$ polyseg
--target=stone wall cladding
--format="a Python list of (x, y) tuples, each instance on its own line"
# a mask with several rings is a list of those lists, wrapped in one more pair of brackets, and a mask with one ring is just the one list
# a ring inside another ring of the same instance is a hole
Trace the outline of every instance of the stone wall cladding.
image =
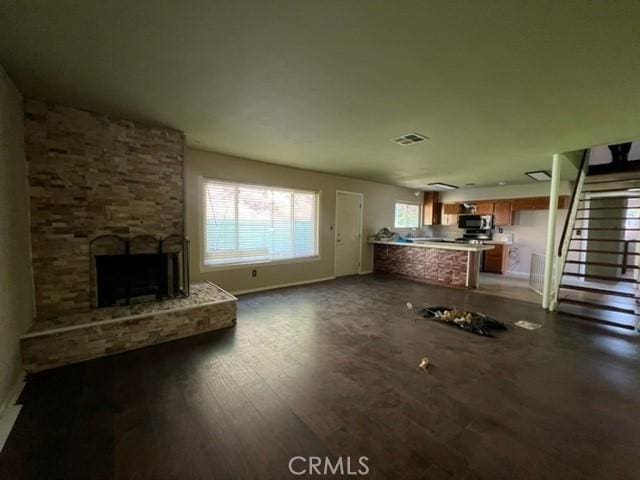
[(374, 248), (374, 270), (378, 272), (401, 275), (421, 280), (431, 281), (451, 285), (466, 286), (467, 265), (468, 259), (466, 251), (450, 250), (407, 246), (385, 245), (376, 244)]
[(181, 132), (166, 128), (149, 126), (96, 113), (28, 99), (25, 103), (25, 142), (30, 190), (33, 269), (38, 317), (44, 318), (89, 308), (89, 240), (103, 234), (134, 235), (144, 233), (163, 236), (184, 233), (183, 157), (184, 137)]
[(104, 324), (92, 325), (77, 329), (22, 339), (21, 343), (24, 368), (30, 373), (126, 351), (182, 338), (235, 325), (237, 301), (233, 301), (197, 307), (186, 310), (171, 310), (153, 315)]

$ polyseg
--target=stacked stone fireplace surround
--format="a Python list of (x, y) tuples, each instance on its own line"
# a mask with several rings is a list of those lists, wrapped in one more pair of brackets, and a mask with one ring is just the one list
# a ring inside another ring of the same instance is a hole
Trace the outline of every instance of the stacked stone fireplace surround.
[(173, 299), (170, 307), (154, 305), (94, 310), (91, 306), (91, 261), (89, 251), (90, 240), (101, 235), (114, 234), (125, 237), (146, 234), (162, 237), (184, 234), (183, 133), (169, 128), (150, 126), (97, 113), (39, 101), (27, 100), (25, 104), (25, 143), (30, 191), (32, 260), (35, 291), (36, 320), (22, 340), (24, 366), (30, 372), (234, 325), (236, 316), (236, 298), (213, 285), (201, 285), (191, 289), (198, 293), (187, 299)]

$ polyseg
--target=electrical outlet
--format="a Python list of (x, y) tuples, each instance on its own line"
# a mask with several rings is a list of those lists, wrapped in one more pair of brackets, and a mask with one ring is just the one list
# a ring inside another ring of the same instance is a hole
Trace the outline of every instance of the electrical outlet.
[(257, 277), (257, 270), (253, 269), (252, 272), (252, 277)]

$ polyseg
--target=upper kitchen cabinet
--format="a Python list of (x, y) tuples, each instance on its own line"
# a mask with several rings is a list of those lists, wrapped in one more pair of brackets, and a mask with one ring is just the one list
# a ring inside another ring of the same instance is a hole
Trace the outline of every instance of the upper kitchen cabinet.
[(570, 196), (566, 195), (560, 195), (558, 199), (558, 209), (568, 209), (570, 205)]
[(441, 205), (439, 202), (439, 197), (437, 192), (424, 192), (423, 211), (423, 225), (429, 226), (430, 225), (439, 225), (441, 222)]
[(506, 226), (511, 226), (513, 217), (512, 212), (512, 204), (511, 200), (499, 200), (494, 202), (494, 214), (495, 226), (499, 227)]
[(443, 206), (442, 210), (443, 214), (450, 215), (459, 215), (460, 213), (460, 205), (456, 203), (444, 203)]
[(541, 210), (548, 209), (549, 203), (549, 197), (527, 197), (523, 198), (517, 198), (512, 200), (512, 211), (530, 210)]
[(476, 212), (475, 213), (479, 215), (490, 215), (494, 214), (494, 202), (492, 201), (479, 201), (475, 203), (476, 208)]
[(460, 205), (456, 203), (455, 204), (442, 204), (442, 212), (441, 225), (453, 225), (457, 226), (458, 222), (458, 217), (460, 213)]
[[(531, 210), (545, 210), (549, 208), (549, 196), (544, 197), (530, 197), (513, 199), (511, 202), (512, 206), (512, 211)], [(560, 196), (558, 202), (558, 208), (563, 209), (568, 208), (569, 198), (568, 196)]]

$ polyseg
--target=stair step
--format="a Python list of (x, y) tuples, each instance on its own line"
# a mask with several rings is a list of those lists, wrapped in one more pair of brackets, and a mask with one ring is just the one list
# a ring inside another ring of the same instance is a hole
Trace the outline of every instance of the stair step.
[[(593, 253), (609, 254), (616, 255), (624, 255), (624, 253), (619, 251), (612, 251), (596, 249), (569, 249), (568, 252), (572, 252)], [(640, 255), (640, 253), (636, 252), (627, 252), (626, 254), (627, 256), (632, 255)]]
[[(582, 211), (601, 210), (619, 210), (622, 208), (620, 207), (591, 207), (587, 208), (578, 208), (577, 211)], [(623, 209), (627, 211), (632, 210), (636, 210), (640, 209), (640, 206), (628, 206)]]
[(589, 265), (609, 267), (619, 268), (634, 269), (639, 269), (640, 267), (633, 265), (626, 265), (613, 263), (599, 262), (582, 261), (572, 260), (566, 260), (566, 264), (574, 264)]
[(638, 217), (579, 217), (575, 219), (576, 221), (583, 220), (587, 221), (588, 220), (592, 220), (590, 221), (597, 220), (640, 220), (640, 218)]
[(565, 284), (561, 284), (559, 288), (563, 289), (593, 293), (608, 296), (606, 295), (628, 298), (636, 298), (636, 294), (629, 292), (625, 292), (603, 289), (591, 287), (587, 287), (579, 285)]
[(617, 228), (595, 227), (574, 227), (574, 230), (583, 230), (604, 231), (640, 231), (640, 228)]
[[(596, 188), (590, 189), (583, 189), (581, 193), (583, 194), (588, 193), (612, 193), (621, 192), (638, 193), (639, 190), (635, 191), (636, 185), (632, 185), (627, 187), (615, 188), (609, 188), (605, 187), (601, 189)], [(634, 189), (634, 191), (629, 191), (630, 187)], [(617, 182), (621, 183), (622, 181)]]
[(635, 279), (618, 277), (614, 277), (601, 275), (596, 275), (576, 273), (568, 272), (564, 272), (563, 275), (566, 276), (580, 277), (590, 279), (608, 281), (626, 283), (639, 283)]
[(563, 303), (558, 303), (558, 313), (604, 325), (629, 330), (637, 330), (640, 318), (636, 315), (624, 314), (617, 312), (612, 312), (587, 308), (585, 306)]
[(638, 162), (636, 161), (628, 161), (618, 164), (610, 163), (589, 165), (588, 170), (588, 177), (593, 178), (614, 178), (619, 176), (622, 177), (636, 174), (639, 169)]
[[(631, 168), (621, 168), (613, 170), (607, 171), (602, 171), (602, 169), (590, 169), (590, 172), (587, 174), (586, 181), (597, 181), (621, 179), (628, 178), (631, 176), (640, 175), (637, 168), (633, 168), (635, 164), (628, 164), (627, 167), (633, 167)], [(606, 169), (611, 167), (611, 164), (606, 165), (600, 165), (600, 167), (604, 166)]]
[(639, 315), (634, 309), (620, 307), (620, 306), (604, 304), (600, 303), (583, 300), (568, 298), (559, 299), (559, 303), (569, 303), (597, 309), (628, 314), (631, 315)]
[[(631, 199), (640, 198), (640, 194), (638, 192), (634, 193), (630, 193), (629, 195), (615, 195), (598, 197), (594, 197), (587, 199), (581, 198), (579, 201), (581, 202), (602, 200), (621, 199)], [(586, 193), (582, 193), (581, 196), (585, 194)], [(595, 193), (594, 191), (589, 193)], [(588, 193), (590, 192), (585, 192)], [(621, 207), (616, 207), (619, 208)]]
[(609, 242), (626, 243), (624, 242), (636, 243), (640, 242), (640, 240), (638, 239), (625, 240), (615, 239), (611, 239), (589, 238), (573, 237), (572, 236), (571, 241), (581, 241), (602, 242)]
[(591, 176), (590, 178), (595, 179), (591, 181), (587, 180), (584, 184), (587, 185), (604, 184), (608, 183), (629, 182), (633, 182), (637, 181), (640, 182), (640, 177), (626, 178), (623, 176), (619, 178), (599, 179), (598, 176)]

